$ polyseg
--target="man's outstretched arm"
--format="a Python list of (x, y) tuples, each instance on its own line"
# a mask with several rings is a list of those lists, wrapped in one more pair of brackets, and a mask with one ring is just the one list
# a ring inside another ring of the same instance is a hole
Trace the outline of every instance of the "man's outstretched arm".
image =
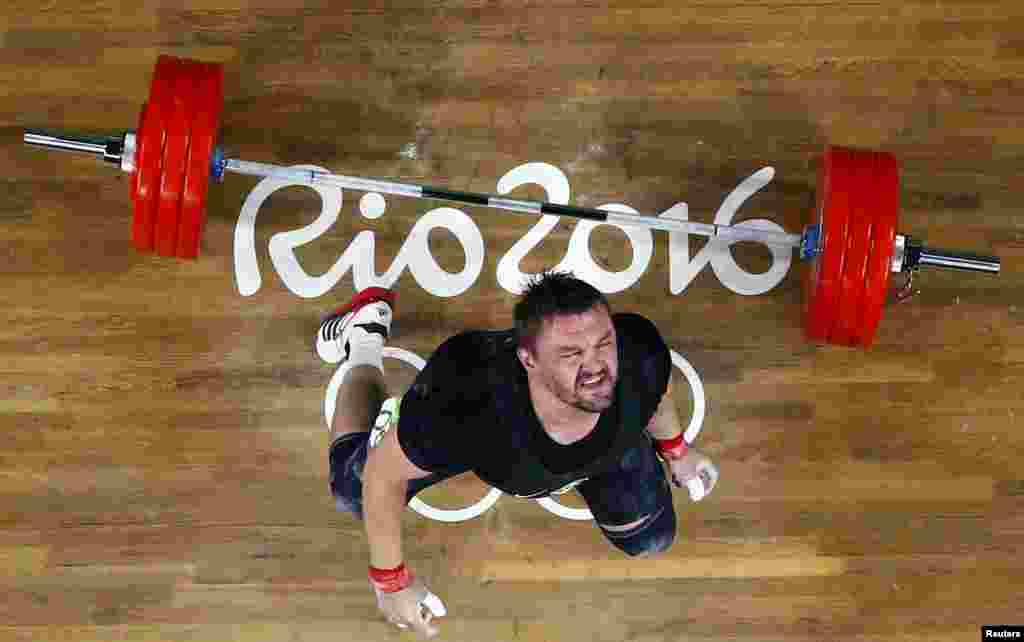
[(655, 440), (671, 440), (681, 437), (682, 433), (674, 398), (673, 389), (680, 384), (678, 372), (673, 368), (667, 388), (655, 413), (647, 425), (647, 431)]
[(708, 457), (686, 444), (676, 408), (673, 389), (681, 383), (674, 368), (667, 389), (646, 428), (648, 432), (654, 439), (659, 452), (668, 465), (673, 483), (679, 487), (686, 487), (694, 501), (698, 501), (708, 495), (718, 481), (718, 470)]

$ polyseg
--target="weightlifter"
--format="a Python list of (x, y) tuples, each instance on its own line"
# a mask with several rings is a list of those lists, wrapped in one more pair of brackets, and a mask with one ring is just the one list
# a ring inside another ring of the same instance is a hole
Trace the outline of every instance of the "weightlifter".
[(603, 293), (569, 273), (545, 272), (529, 284), (515, 308), (513, 329), (464, 332), (443, 341), (402, 397), (390, 396), (383, 377), (383, 347), (388, 339), (396, 298), (394, 291), (369, 287), (321, 322), (315, 348), (326, 362), (352, 364), (338, 392), (329, 452), (330, 488), (338, 508), (364, 521), (370, 552), (369, 576), (380, 610), (389, 622), (431, 638), (439, 632), (431, 617), (444, 614), (442, 604), (402, 561), (401, 518), (408, 502), (423, 489), (470, 470), (484, 482), (508, 494), (536, 499), (578, 488), (605, 539), (631, 557), (665, 552), (675, 539), (676, 517), (662, 459), (676, 487), (687, 487), (696, 502), (713, 490), (719, 473), (710, 459), (685, 444), (673, 397), (674, 378), (670, 352), (653, 323), (639, 314), (613, 313)]

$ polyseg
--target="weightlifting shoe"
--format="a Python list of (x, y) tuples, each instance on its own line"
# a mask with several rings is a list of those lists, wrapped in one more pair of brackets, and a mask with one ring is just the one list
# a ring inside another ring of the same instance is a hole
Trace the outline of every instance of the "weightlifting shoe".
[(389, 337), (393, 309), (397, 297), (395, 291), (377, 287), (370, 287), (359, 292), (345, 305), (336, 310), (322, 320), (316, 338), (315, 350), (318, 356), (327, 363), (335, 364), (348, 359), (351, 352), (351, 341), (366, 338), (367, 334), (374, 333), (380, 335), (385, 342)]

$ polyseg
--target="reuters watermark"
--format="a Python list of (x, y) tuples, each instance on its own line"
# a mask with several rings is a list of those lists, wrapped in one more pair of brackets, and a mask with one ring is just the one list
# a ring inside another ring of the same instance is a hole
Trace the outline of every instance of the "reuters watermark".
[(1008, 625), (999, 625), (997, 626), (982, 626), (981, 631), (981, 637), (982, 641), (1003, 640), (1024, 640), (1024, 626)]

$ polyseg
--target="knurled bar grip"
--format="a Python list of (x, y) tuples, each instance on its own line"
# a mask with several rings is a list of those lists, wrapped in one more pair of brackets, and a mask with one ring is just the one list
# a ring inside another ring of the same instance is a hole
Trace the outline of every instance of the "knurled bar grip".
[(228, 159), (223, 166), (225, 170), (244, 175), (286, 179), (295, 183), (309, 185), (326, 185), (362, 191), (382, 193), (410, 197), (464, 203), (530, 215), (560, 215), (629, 226), (641, 226), (665, 231), (687, 233), (719, 238), (730, 242), (753, 241), (793, 248), (801, 246), (801, 235), (773, 233), (769, 231), (719, 225), (696, 223), (641, 214), (633, 214), (541, 202), (507, 199), (495, 195), (454, 191), (442, 188), (362, 178), (309, 170), (297, 170), (270, 164)]

